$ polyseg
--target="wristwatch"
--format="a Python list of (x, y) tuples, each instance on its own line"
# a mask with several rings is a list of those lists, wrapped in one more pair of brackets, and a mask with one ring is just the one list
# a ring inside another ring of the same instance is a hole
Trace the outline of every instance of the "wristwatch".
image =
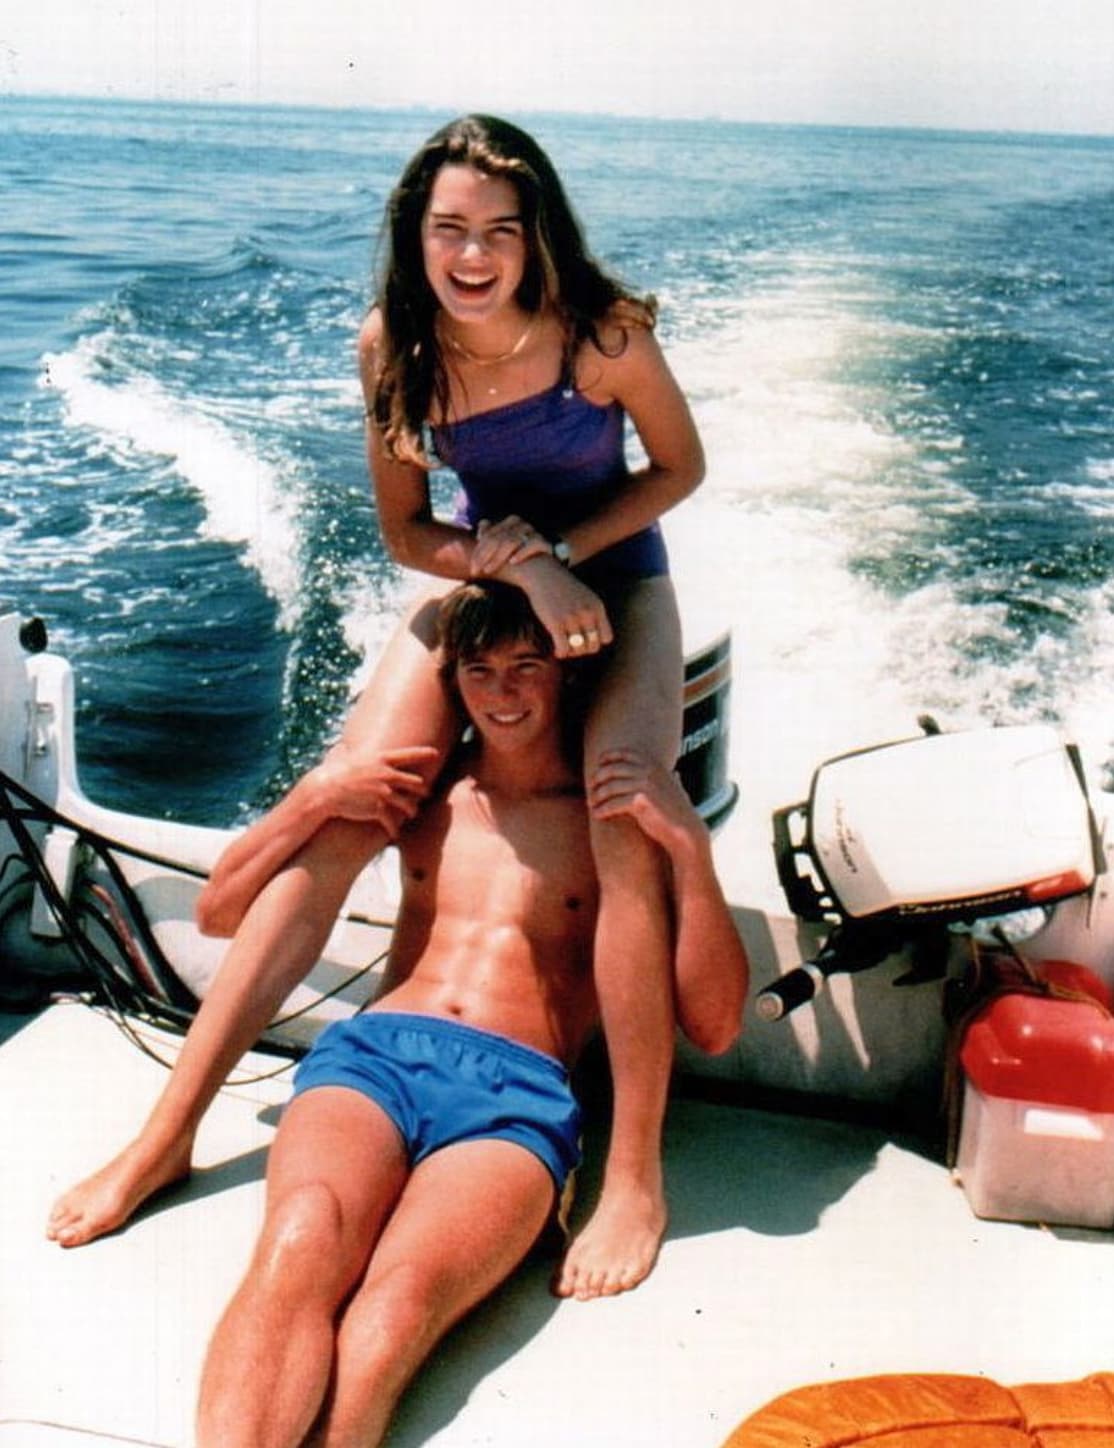
[(554, 558), (566, 567), (570, 566), (571, 562), (571, 549), (569, 544), (562, 538), (559, 537), (552, 542), (552, 553)]

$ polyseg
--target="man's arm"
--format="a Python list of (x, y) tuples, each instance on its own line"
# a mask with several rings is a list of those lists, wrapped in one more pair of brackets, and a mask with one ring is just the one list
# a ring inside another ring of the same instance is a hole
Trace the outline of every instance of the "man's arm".
[(374, 842), (378, 849), (396, 838), (401, 827), (416, 815), (429, 784), (420, 769), (430, 775), (440, 756), (436, 748), (417, 746), (363, 753), (343, 743), (334, 747), (321, 764), (308, 772), (272, 810), (248, 827), (223, 852), (196, 903), (197, 927), (206, 935), (231, 937), (239, 927), (251, 903), (278, 871), (332, 818), (344, 817), (378, 829)]
[(589, 787), (589, 805), (595, 818), (627, 815), (664, 850), (671, 866), (675, 912), (675, 970), (678, 1018), (686, 1035), (700, 1048), (717, 1055), (728, 1049), (738, 1037), (749, 978), (749, 961), (715, 872), (710, 835), (675, 775), (633, 750), (613, 750), (605, 754)]

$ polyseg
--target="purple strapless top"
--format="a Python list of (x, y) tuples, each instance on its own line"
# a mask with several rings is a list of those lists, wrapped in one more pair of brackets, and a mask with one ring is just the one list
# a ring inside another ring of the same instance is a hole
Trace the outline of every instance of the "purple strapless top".
[[(554, 538), (596, 510), (628, 480), (624, 454), (624, 412), (618, 403), (600, 407), (561, 381), (544, 392), (431, 429), (437, 457), (456, 472), (462, 488), (456, 520), (472, 528), (482, 519), (498, 520), (513, 513), (523, 517), (547, 537)], [(650, 577), (668, 573), (668, 559), (660, 529), (656, 524), (596, 554), (576, 571), (585, 578)]]

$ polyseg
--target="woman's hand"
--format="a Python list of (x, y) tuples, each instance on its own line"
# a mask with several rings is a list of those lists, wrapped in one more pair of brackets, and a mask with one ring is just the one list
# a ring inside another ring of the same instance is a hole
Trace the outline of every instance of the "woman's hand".
[(500, 578), (523, 589), (536, 615), (553, 640), (555, 654), (559, 659), (587, 657), (613, 641), (613, 631), (602, 600), (563, 565), (550, 557), (530, 557), (524, 564), (511, 565), (501, 571)]
[(362, 750), (341, 743), (333, 748), (313, 773), (317, 787), (323, 796), (329, 816), (380, 824), (391, 840), (395, 840), (403, 827), (416, 816), (432, 784), (434, 772), (441, 758), (440, 751), (430, 746), (413, 746), (377, 751)]
[(505, 566), (523, 563), (533, 557), (552, 554), (552, 547), (548, 540), (527, 522), (516, 515), (510, 515), (495, 523), (482, 519), (478, 526), (471, 561), (471, 573), (473, 577), (493, 577)]

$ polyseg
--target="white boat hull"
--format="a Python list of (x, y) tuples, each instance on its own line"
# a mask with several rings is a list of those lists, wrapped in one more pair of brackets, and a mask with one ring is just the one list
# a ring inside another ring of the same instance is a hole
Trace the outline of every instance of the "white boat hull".
[[(547, 1291), (550, 1263), (529, 1264), (445, 1342), (402, 1403), (391, 1440), (395, 1448), (514, 1448), (588, 1441), (623, 1448), (719, 1448), (737, 1422), (798, 1384), (893, 1371), (977, 1373), (1005, 1383), (1076, 1378), (1103, 1366), (1114, 1331), (1114, 1286), (1107, 1234), (976, 1221), (943, 1162), (916, 1136), (865, 1121), (877, 1111), (926, 1120), (938, 1102), (945, 1048), (940, 981), (894, 989), (899, 962), (866, 973), (833, 977), (818, 1000), (772, 1026), (748, 1014), (740, 1044), (723, 1058), (707, 1058), (678, 1043), (686, 1080), (671, 1102), (663, 1148), (672, 1220), (656, 1270), (639, 1291), (597, 1304), (559, 1303)], [(67, 1448), (80, 1442), (186, 1448), (201, 1364), (212, 1328), (245, 1267), (262, 1213), (265, 1159), (289, 1085), (291, 1062), (254, 1052), (220, 1094), (201, 1127), (192, 1179), (143, 1210), (126, 1231), (69, 1254), (44, 1238), (43, 1225), (54, 1197), (131, 1138), (161, 1089), (181, 1036), (132, 1020), (149, 1055), (136, 1050), (107, 1011), (61, 1002), (28, 1017), (0, 1016), (0, 1157), (10, 1165), (0, 1246), (6, 1341), (0, 1360), (0, 1448)], [(194, 931), (192, 902), (229, 833), (114, 813), (84, 798), (74, 765), (72, 676), (63, 660), (22, 650), (15, 619), (0, 617), (0, 769), (78, 829), (119, 842), (113, 853), (164, 951), (192, 992), (202, 995), (224, 949)], [(780, 908), (767, 824), (749, 805), (745, 798), (717, 835), (717, 862), (752, 962), (755, 993), (815, 948), (817, 931)], [(313, 1035), (326, 1011), (348, 1011), (374, 987), (357, 973), (385, 947), (394, 910), (388, 864), (362, 878), (296, 1008), (339, 982), (348, 988), (285, 1029), (288, 1045)], [(1089, 895), (1061, 903), (1026, 951), (1074, 959), (1111, 978), (1112, 904), (1105, 874)], [(0, 894), (0, 983), (28, 945), (50, 954), (50, 937), (28, 937), (28, 902), (5, 918)], [(64, 888), (75, 845), (30, 817), (26, 823)], [(591, 1209), (606, 1126), (591, 1120), (579, 1212)], [(11, 828), (0, 822), (0, 861), (19, 855)], [(746, 1110), (703, 1100), (721, 1084)], [(86, 851), (81, 868), (87, 885), (106, 867)]]
[[(899, 1113), (931, 1114), (938, 1103), (947, 1041), (939, 980), (894, 989), (893, 981), (904, 969), (900, 960), (862, 974), (834, 976), (816, 1002), (773, 1025), (754, 1017), (753, 1000), (761, 990), (815, 951), (823, 929), (791, 915), (784, 903), (770, 846), (769, 819), (756, 816), (746, 796), (732, 814), (721, 782), (711, 806), (717, 815), (716, 863), (752, 963), (752, 990), (739, 1043), (722, 1057), (709, 1058), (679, 1040), (677, 1057), (684, 1072), (761, 1093), (788, 1093), (894, 1109)], [(232, 832), (112, 811), (86, 798), (78, 779), (74, 741), (74, 682), (68, 662), (48, 652), (28, 653), (20, 642), (20, 620), (9, 613), (0, 617), (0, 769), (73, 826), (115, 843), (111, 855), (136, 897), (157, 944), (189, 994), (200, 999), (219, 964), (227, 944), (201, 936), (192, 921), (196, 895)], [(374, 994), (397, 903), (395, 862), (390, 851), (356, 882), (316, 969), (283, 1007), (278, 1035), (288, 1047), (303, 1049), (327, 1020), (349, 1013)], [(1088, 895), (1062, 902), (1023, 950), (1032, 958), (1069, 958), (1114, 981), (1114, 913), (1109, 876), (1101, 875)], [(64, 829), (31, 824), (30, 828), (64, 891), (78, 852), (85, 881), (108, 885), (103, 864)], [(31, 921), (38, 938), (28, 941), (25, 913), (0, 920), (0, 949), (12, 960), (22, 947), (49, 951), (54, 923), (40, 898)], [(0, 859), (19, 850), (0, 820)], [(708, 689), (697, 681), (691, 692), (703, 698)], [(955, 950), (960, 965), (966, 948), (961, 938)]]

